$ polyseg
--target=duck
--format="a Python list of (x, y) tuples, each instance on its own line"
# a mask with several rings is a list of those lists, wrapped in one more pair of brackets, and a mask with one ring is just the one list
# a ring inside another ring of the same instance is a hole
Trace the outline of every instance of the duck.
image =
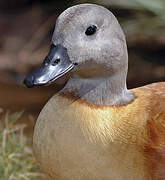
[(155, 180), (165, 180), (165, 82), (159, 82), (132, 89), (127, 89), (126, 80), (128, 68), (128, 56), (125, 36), (115, 16), (105, 7), (99, 5), (86, 3), (73, 6), (67, 9), (57, 18), (49, 52), (41, 66), (25, 78), (24, 83), (28, 88), (49, 84), (53, 84), (59, 78), (69, 74), (69, 78), (64, 87), (49, 100), (40, 113), (34, 128), (33, 144), (34, 154), (38, 164), (42, 171), (48, 175), (53, 180)]

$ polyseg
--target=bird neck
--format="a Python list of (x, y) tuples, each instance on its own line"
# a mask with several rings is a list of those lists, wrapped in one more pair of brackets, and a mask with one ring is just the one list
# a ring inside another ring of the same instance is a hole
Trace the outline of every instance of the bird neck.
[(127, 89), (126, 82), (126, 75), (117, 73), (113, 74), (114, 75), (103, 77), (95, 77), (85, 78), (78, 75), (72, 75), (62, 92), (66, 93), (70, 93), (73, 95), (74, 92), (74, 97), (79, 98), (89, 104), (104, 106), (108, 106), (113, 105), (117, 106), (118, 105), (122, 105), (129, 104), (135, 98), (133, 92), (132, 92)]

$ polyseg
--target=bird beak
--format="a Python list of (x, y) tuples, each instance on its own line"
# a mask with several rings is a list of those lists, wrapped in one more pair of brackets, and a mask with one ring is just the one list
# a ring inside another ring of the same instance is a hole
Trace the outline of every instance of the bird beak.
[(73, 69), (75, 65), (71, 62), (66, 48), (59, 44), (57, 45), (51, 45), (50, 51), (43, 62), (43, 63), (40, 68), (33, 72), (25, 78), (24, 83), (28, 88), (30, 88), (34, 86), (39, 86), (44, 85), (48, 83), (50, 83), (54, 81), (65, 74)]

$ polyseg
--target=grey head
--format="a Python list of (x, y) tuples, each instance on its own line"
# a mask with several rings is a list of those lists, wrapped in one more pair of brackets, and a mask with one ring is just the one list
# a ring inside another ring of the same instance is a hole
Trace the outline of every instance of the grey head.
[[(124, 34), (115, 16), (106, 8), (93, 4), (81, 4), (69, 8), (62, 13), (57, 19), (52, 39), (51, 47), (50, 51), (43, 64), (38, 70), (34, 72), (25, 79), (25, 83), (28, 87), (32, 87), (34, 85), (42, 85), (55, 80), (69, 71), (72, 70), (73, 74), (72, 76), (63, 90), (63, 92), (67, 92), (74, 91), (78, 97), (83, 99), (89, 103), (100, 105), (120, 105), (127, 104), (133, 100), (134, 96), (132, 92), (127, 90), (126, 84), (126, 80), (128, 64), (127, 48)], [(62, 62), (56, 62), (57, 59)], [(56, 65), (52, 66), (55, 61)]]
[[(63, 46), (67, 48), (70, 59), (73, 63), (77, 63), (81, 65), (89, 63), (92, 64), (98, 64), (105, 65), (112, 72), (123, 69), (127, 72), (127, 50), (125, 41), (125, 37), (121, 28), (117, 20), (111, 12), (104, 7), (92, 4), (82, 4), (80, 5), (74, 6), (68, 9), (61, 14), (58, 18), (56, 24), (54, 33), (52, 39), (52, 44), (63, 44)], [(96, 27), (95, 33), (88, 36), (85, 32), (92, 26)]]

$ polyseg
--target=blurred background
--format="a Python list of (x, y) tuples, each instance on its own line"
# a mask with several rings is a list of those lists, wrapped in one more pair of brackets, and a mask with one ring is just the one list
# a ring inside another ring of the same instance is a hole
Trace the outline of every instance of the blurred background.
[[(19, 122), (27, 125), (26, 131), (31, 133), (37, 116), (45, 103), (60, 87), (60, 84), (57, 89), (54, 85), (47, 87), (42, 87), (30, 89), (25, 88), (22, 83), (25, 76), (41, 64), (48, 51), (53, 30), (56, 19), (61, 12), (70, 6), (81, 3), (96, 3), (104, 6), (111, 10), (118, 19), (126, 35), (129, 55), (129, 70), (127, 82), (129, 88), (132, 88), (148, 84), (154, 82), (165, 81), (165, 0), (159, 0), (90, 0), (92, 1), (79, 0), (0, 0), (0, 107), (1, 119), (8, 123), (8, 120), (13, 119), (20, 119)], [(4, 176), (2, 179), (5, 180)]]

